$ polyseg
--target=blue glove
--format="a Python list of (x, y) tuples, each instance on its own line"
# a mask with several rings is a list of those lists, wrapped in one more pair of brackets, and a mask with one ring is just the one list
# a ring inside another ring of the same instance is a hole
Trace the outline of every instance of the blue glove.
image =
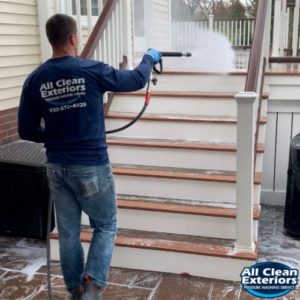
[(152, 48), (150, 48), (145, 54), (145, 55), (149, 55), (153, 60), (154, 65), (155, 64), (159, 63), (159, 62), (161, 58), (161, 53), (158, 51)]

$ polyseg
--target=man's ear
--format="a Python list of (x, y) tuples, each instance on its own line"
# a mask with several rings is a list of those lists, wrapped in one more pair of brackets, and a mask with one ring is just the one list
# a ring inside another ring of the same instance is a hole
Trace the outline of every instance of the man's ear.
[(75, 34), (71, 34), (69, 37), (69, 41), (72, 46), (76, 46), (76, 35)]

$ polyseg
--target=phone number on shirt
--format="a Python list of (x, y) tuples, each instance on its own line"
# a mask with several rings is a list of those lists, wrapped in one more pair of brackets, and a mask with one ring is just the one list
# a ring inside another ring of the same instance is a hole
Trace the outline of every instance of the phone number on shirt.
[(50, 113), (59, 112), (72, 109), (75, 108), (82, 108), (87, 106), (87, 103), (86, 102), (82, 102), (80, 103), (75, 103), (71, 105), (65, 105), (57, 107), (51, 108), (49, 109)]

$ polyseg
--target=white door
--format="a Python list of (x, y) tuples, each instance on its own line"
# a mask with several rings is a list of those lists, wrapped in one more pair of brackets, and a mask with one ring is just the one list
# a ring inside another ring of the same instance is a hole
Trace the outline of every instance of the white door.
[(134, 20), (134, 53), (143, 52), (147, 49), (146, 36), (146, 13), (145, 8), (146, 10), (145, 3), (146, 5), (145, 0), (134, 0), (133, 4)]
[(171, 30), (171, 11), (170, 0), (134, 0), (134, 46), (135, 52), (143, 52), (149, 48), (154, 47), (161, 51), (170, 50)]

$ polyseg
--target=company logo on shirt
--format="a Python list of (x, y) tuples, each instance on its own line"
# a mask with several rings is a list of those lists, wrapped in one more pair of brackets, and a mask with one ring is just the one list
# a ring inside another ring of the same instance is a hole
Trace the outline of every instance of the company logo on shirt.
[(86, 88), (85, 83), (85, 78), (70, 78), (66, 79), (62, 78), (60, 79), (46, 82), (41, 84), (40, 88), (40, 92), (41, 96), (45, 101), (58, 105), (63, 105), (71, 103), (77, 100), (80, 96), (84, 96)]

